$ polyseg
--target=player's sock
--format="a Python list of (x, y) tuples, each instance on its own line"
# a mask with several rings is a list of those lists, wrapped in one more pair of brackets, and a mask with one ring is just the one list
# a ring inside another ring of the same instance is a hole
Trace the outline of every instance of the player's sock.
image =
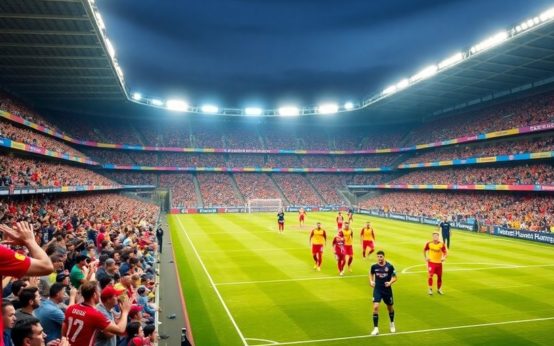
[(379, 315), (375, 313), (373, 315), (373, 321), (374, 327), (378, 327), (378, 325)]
[(428, 285), (431, 289), (433, 285), (433, 278), (431, 277), (429, 278), (428, 279)]
[(438, 276), (437, 281), (437, 289), (440, 290), (442, 286), (442, 277), (440, 276)]
[(350, 257), (348, 261), (348, 266), (350, 266), (352, 264), (353, 258), (354, 257)]
[(390, 321), (394, 323), (394, 317), (395, 315), (394, 310), (393, 312), (389, 312), (389, 315)]
[(317, 254), (313, 254), (313, 258), (316, 266), (318, 265), (318, 259)]

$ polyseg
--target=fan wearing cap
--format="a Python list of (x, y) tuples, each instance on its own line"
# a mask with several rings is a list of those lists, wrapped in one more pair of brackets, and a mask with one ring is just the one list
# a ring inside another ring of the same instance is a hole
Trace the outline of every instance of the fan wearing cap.
[(70, 281), (72, 285), (76, 288), (80, 288), (83, 283), (91, 280), (92, 275), (95, 271), (95, 266), (91, 264), (89, 268), (90, 258), (85, 255), (80, 255), (76, 257), (76, 262), (71, 270), (70, 275)]
[[(99, 302), (102, 294), (99, 289), (97, 282), (92, 281), (81, 284), (80, 289), (84, 302), (69, 306), (65, 314), (65, 318), (62, 328), (62, 336), (66, 337), (71, 345), (77, 345), (81, 346), (94, 344), (98, 330), (108, 335), (107, 333), (116, 334), (120, 335), (124, 333), (127, 325), (127, 320), (131, 305), (128, 300), (120, 301), (121, 315), (120, 319), (117, 324), (111, 320), (95, 307)], [(112, 292), (107, 296), (116, 296), (118, 291)]]
[[(97, 310), (99, 311), (112, 322), (116, 323), (115, 322), (115, 315), (113, 309), (117, 304), (118, 300), (118, 296), (122, 294), (126, 290), (119, 290), (115, 288), (111, 285), (107, 285), (101, 292), (100, 301), (96, 306)], [(101, 331), (97, 336), (95, 346), (116, 346), (116, 335), (112, 333)]]

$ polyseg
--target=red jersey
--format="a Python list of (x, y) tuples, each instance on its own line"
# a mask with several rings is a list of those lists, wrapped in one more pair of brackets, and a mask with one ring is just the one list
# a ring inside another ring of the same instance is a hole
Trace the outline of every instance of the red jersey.
[[(1, 282), (4, 275), (7, 276), (20, 277), (25, 275), (30, 266), (31, 262), (30, 258), (22, 254), (16, 252), (0, 244), (0, 293), (3, 289)], [(3, 331), (0, 334), (0, 345), (4, 345), (3, 336), (3, 332), (4, 328), (3, 323), (3, 319), (0, 319), (0, 331)], [(0, 294), (0, 305), (2, 302), (2, 297)]]
[(337, 216), (336, 220), (337, 224), (342, 224), (344, 219), (342, 215), (338, 215), (340, 216)]
[(341, 255), (345, 253), (345, 249), (344, 245), (345, 241), (344, 238), (338, 235), (334, 237), (333, 241), (332, 245), (333, 243), (334, 250), (337, 255)]
[(66, 337), (68, 338), (70, 345), (89, 346), (94, 346), (96, 334), (98, 330), (103, 330), (110, 325), (111, 321), (99, 311), (95, 308), (83, 303), (70, 305), (66, 310), (64, 323), (66, 326)]

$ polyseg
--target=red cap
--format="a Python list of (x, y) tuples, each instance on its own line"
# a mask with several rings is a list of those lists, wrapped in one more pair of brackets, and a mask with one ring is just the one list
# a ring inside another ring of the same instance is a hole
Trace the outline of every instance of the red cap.
[(129, 317), (133, 318), (137, 313), (142, 312), (142, 307), (139, 305), (132, 305), (130, 310), (129, 313)]
[(125, 292), (125, 290), (119, 290), (113, 287), (112, 285), (108, 285), (102, 290), (101, 295), (101, 299), (106, 299), (110, 298), (114, 296), (118, 296)]

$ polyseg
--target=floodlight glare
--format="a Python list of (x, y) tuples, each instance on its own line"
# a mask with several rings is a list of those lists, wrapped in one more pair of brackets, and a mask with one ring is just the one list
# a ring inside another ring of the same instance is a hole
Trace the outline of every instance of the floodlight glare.
[(110, 40), (106, 38), (105, 41), (108, 52), (111, 58), (114, 58), (115, 56), (115, 50)]
[(184, 112), (182, 111), (187, 111), (189, 106), (188, 105), (187, 103), (181, 100), (168, 100), (166, 103), (167, 110), (168, 109), (172, 111), (179, 111)]
[(263, 112), (264, 111), (260, 108), (254, 107), (249, 107), (245, 108), (244, 112), (246, 115), (257, 116), (261, 115)]
[(455, 64), (463, 60), (463, 53), (459, 52), (446, 59), (442, 61), (438, 64), (439, 69), (443, 69), (450, 66)]
[(398, 83), (396, 85), (397, 90), (400, 90), (405, 88), (409, 86), (409, 81), (408, 79), (404, 79), (402, 80)]
[(541, 13), (539, 17), (541, 21), (546, 21), (552, 19), (554, 16), (554, 8), (552, 8), (545, 11), (546, 12)]
[[(470, 49), (471, 53), (477, 53), (484, 50), (491, 48), (501, 43), (507, 39), (508, 39), (508, 34), (506, 31), (502, 31), (477, 44)], [(522, 26), (523, 28), (524, 26), (525, 22)]]
[(149, 102), (153, 105), (156, 106), (162, 106), (163, 104), (163, 102), (161, 100), (157, 99), (153, 99)]
[(436, 65), (432, 65), (425, 68), (410, 78), (410, 82), (414, 82), (428, 78), (436, 74), (438, 69)]
[(122, 78), (123, 78), (124, 74), (122, 69), (121, 68), (118, 64), (115, 64), (115, 68), (118, 75)]
[(201, 111), (204, 113), (218, 113), (219, 109), (217, 106), (213, 105), (204, 105), (201, 107)]
[(282, 107), (278, 109), (279, 115), (284, 116), (295, 116), (299, 115), (300, 112), (298, 108), (296, 107), (290, 106), (286, 106), (288, 107)]
[(142, 95), (140, 93), (136, 92), (132, 94), (132, 98), (137, 101), (140, 101), (142, 99)]
[(94, 13), (97, 20), (98, 25), (101, 30), (105, 30), (106, 28), (104, 23), (103, 18), (102, 18), (100, 13), (96, 11), (95, 13)]
[(354, 108), (354, 104), (351, 102), (347, 102), (344, 104), (344, 108), (347, 110), (352, 110)]
[(338, 109), (338, 105), (336, 104), (323, 104), (318, 107), (319, 114), (332, 114), (337, 113)]
[(383, 90), (382, 94), (385, 95), (391, 94), (397, 91), (397, 89), (396, 85), (391, 85), (393, 86), (390, 86)]

